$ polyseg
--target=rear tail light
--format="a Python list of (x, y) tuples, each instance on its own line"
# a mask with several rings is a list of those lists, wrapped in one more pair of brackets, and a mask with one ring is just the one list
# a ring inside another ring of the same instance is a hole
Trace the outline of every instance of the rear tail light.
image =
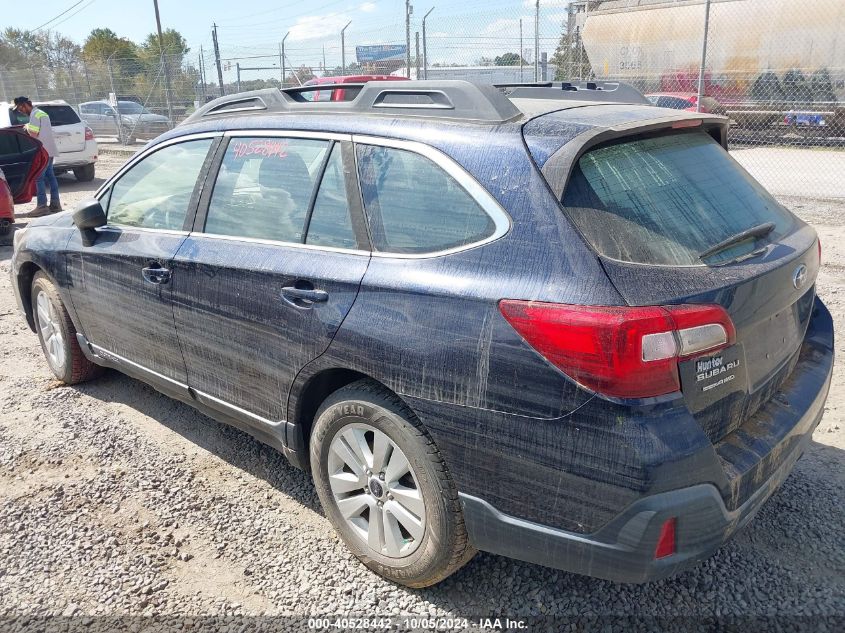
[(658, 559), (667, 557), (676, 553), (676, 541), (675, 537), (676, 529), (676, 518), (674, 517), (666, 520), (662, 526), (661, 531), (655, 550), (654, 559)]
[(85, 127), (85, 141), (93, 141), (94, 139), (94, 134), (91, 128), (89, 127)]
[(650, 397), (678, 391), (680, 387), (678, 361), (726, 347), (735, 342), (735, 330), (728, 314), (722, 307), (715, 305), (625, 307), (619, 306), (579, 306), (526, 301), (502, 300), (499, 304), (501, 313), (516, 331), (541, 355), (576, 382), (598, 393), (621, 398)]

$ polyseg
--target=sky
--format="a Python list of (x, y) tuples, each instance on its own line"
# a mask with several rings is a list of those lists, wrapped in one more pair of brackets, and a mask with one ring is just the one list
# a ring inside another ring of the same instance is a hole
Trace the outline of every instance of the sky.
[[(197, 58), (202, 46), (206, 67), (210, 69), (213, 58), (212, 24), (217, 23), (221, 58), (230, 65), (255, 66), (278, 64), (279, 44), (287, 31), (286, 49), (287, 65), (317, 67), (321, 64), (324, 46), (328, 68), (341, 62), (340, 30), (350, 21), (346, 34), (346, 63), (355, 60), (355, 45), (404, 43), (405, 0), (250, 0), (246, 2), (227, 0), (159, 0), (162, 28), (175, 28), (186, 38), (191, 49), (189, 57)], [(523, 20), (523, 50), (533, 51), (534, 0), (417, 0), (413, 5), (411, 45), (414, 49), (414, 31), (420, 31), (423, 14), (435, 7), (426, 21), (428, 63), (442, 62), (473, 63), (482, 55), (490, 57), (519, 49), (519, 19)], [(54, 30), (81, 43), (93, 28), (106, 27), (138, 43), (155, 30), (154, 0), (38, 0), (38, 11), (22, 11), (10, 25), (8, 18), (12, 13), (4, 12), (3, 26), (31, 29)], [(540, 0), (540, 48), (551, 56), (559, 38), (568, 0)]]

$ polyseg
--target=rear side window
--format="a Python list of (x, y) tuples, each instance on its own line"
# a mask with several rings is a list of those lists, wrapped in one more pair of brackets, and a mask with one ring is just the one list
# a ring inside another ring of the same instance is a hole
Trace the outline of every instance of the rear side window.
[(76, 124), (80, 123), (80, 119), (74, 110), (70, 106), (62, 105), (46, 105), (38, 107), (50, 117), (50, 122), (52, 127)]
[(307, 232), (306, 244), (338, 248), (357, 249), (357, 242), (351, 221), (350, 212), (345, 185), (341, 147), (335, 144), (325, 170), (315, 202)]
[(370, 227), (374, 249), (379, 251), (406, 254), (433, 253), (474, 243), (491, 236), (495, 230), (495, 224), (491, 218), (458, 182), (428, 158), (407, 150), (358, 144), (356, 148), (362, 196)]
[(329, 141), (308, 139), (271, 137), (261, 138), (231, 138), (220, 168), (208, 210), (205, 233), (302, 243), (309, 203), (324, 159), (329, 146)]
[(788, 231), (793, 222), (792, 216), (716, 142), (703, 132), (659, 136), (612, 144), (589, 151), (580, 158), (572, 173), (562, 200), (567, 212), (585, 237), (601, 255), (625, 262), (665, 265), (695, 265), (719, 263), (752, 252), (756, 246), (752, 238), (703, 261), (700, 255), (712, 247), (750, 228), (772, 222), (776, 226), (768, 239), (775, 239)]

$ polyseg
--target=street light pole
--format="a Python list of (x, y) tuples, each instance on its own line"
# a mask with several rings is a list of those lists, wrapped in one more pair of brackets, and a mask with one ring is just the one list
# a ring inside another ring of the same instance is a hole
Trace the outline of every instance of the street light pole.
[(535, 7), (535, 31), (534, 54), (534, 81), (539, 83), (539, 9), (539, 0), (536, 0)]
[(282, 82), (281, 86), (283, 90), (286, 76), (286, 66), (285, 45), (285, 41), (290, 34), (288, 31), (283, 38), (281, 44), (281, 52), (282, 62), (281, 66), (282, 78)]
[(432, 7), (424, 16), (422, 22), (423, 53), (423, 73), (424, 79), (427, 79), (428, 62), (427, 55), (426, 21), (427, 17), (431, 14), (435, 7)]
[(165, 86), (165, 95), (168, 111), (168, 116), (171, 126), (173, 123), (173, 112), (171, 94), (171, 88), (169, 71), (167, 62), (165, 57), (162, 31), (158, 4), (158, 0), (153, 0), (154, 5), (160, 51), (160, 60), (163, 66)]
[(341, 31), (341, 41), (342, 73), (344, 75), (346, 75), (345, 52), (345, 31), (351, 23), (351, 21), (345, 25)]
[(698, 91), (696, 109), (697, 112), (701, 112), (701, 106), (705, 90), (704, 86), (705, 76), (705, 67), (706, 61), (709, 26), (710, 6), (712, 1), (706, 0), (705, 7), (704, 29), (701, 60), (698, 81)]
[(408, 78), (410, 78), (411, 62), (411, 55), (410, 24), (410, 18), (412, 11), (410, 0), (405, 0), (405, 13), (406, 41), (406, 73)]

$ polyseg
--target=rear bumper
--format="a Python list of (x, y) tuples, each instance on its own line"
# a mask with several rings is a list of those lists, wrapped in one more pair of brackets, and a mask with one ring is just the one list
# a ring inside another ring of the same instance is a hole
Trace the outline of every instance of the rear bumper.
[[(595, 534), (584, 535), (548, 527), (503, 514), (484, 501), (472, 496), (460, 495), (470, 540), (477, 549), (545, 566), (624, 583), (640, 583), (667, 577), (709, 557), (725, 542), (752, 519), (764, 503), (788, 476), (810, 439), (810, 432), (766, 483), (741, 506), (732, 512), (727, 509), (716, 487), (708, 483), (643, 498), (630, 506), (613, 521)], [(654, 555), (661, 529), (665, 520), (676, 517), (676, 554), (655, 560)], [(813, 424), (814, 429), (821, 416), (820, 410)]]
[(78, 167), (96, 163), (98, 155), (98, 148), (96, 142), (87, 141), (85, 149), (75, 152), (65, 152), (60, 154), (54, 160), (54, 169), (70, 169), (74, 167)]
[[(671, 469), (652, 468), (651, 494), (646, 493), (626, 506), (619, 514), (591, 533), (579, 533), (504, 514), (479, 496), (460, 494), (470, 541), (477, 549), (560, 569), (621, 582), (646, 582), (676, 573), (710, 556), (717, 548), (748, 523), (789, 474), (810, 441), (822, 416), (833, 372), (833, 319), (819, 300), (797, 366), (781, 391), (743, 426), (708, 451), (703, 461), (720, 463), (719, 467), (683, 468), (680, 463)], [(663, 522), (676, 517), (676, 553), (661, 559), (653, 559)], [(679, 488), (682, 470), (698, 480)], [(550, 524), (559, 518), (547, 514)], [(584, 503), (601, 504), (599, 498)]]

